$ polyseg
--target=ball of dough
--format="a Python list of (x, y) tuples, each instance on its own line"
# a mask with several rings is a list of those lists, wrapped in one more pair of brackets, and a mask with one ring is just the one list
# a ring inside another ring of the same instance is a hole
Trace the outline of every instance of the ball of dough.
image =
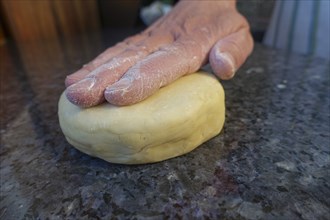
[(156, 162), (182, 155), (191, 151), (220, 132), (223, 126), (225, 115), (224, 92), (222, 87), (218, 81), (213, 75), (202, 72), (198, 72), (181, 78), (169, 85), (160, 89), (156, 94), (139, 103), (129, 106), (119, 107), (106, 103), (90, 108), (81, 108), (70, 103), (63, 92), (59, 102), (59, 120), (61, 128), (69, 143), (84, 153), (101, 158), (112, 163), (133, 164), (139, 164)]

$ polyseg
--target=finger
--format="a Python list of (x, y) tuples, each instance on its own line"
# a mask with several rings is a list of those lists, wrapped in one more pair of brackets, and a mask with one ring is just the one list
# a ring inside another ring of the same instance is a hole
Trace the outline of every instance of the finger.
[(87, 64), (86, 64), (79, 70), (74, 73), (67, 76), (65, 80), (65, 83), (66, 87), (67, 87), (81, 80), (98, 67), (104, 64), (117, 55), (121, 53), (129, 47), (137, 43), (142, 41), (146, 38), (146, 34), (140, 34), (133, 36), (126, 39), (122, 42), (117, 43), (116, 45), (107, 49)]
[(107, 86), (108, 86), (119, 80), (126, 71), (140, 60), (144, 58), (149, 54), (156, 50), (161, 46), (167, 43), (172, 40), (169, 36), (155, 36), (150, 38), (140, 45), (134, 48), (132, 48), (123, 52), (119, 55), (114, 58), (109, 62), (100, 66), (93, 71), (89, 74), (82, 80), (70, 86), (66, 90), (66, 94), (68, 99), (74, 104), (84, 107), (88, 107), (96, 105), (104, 102), (104, 92)]
[(107, 101), (112, 104), (121, 106), (133, 104), (145, 99), (154, 93), (160, 88), (168, 84), (183, 75), (197, 71), (201, 66), (204, 60), (203, 51), (200, 45), (195, 43), (195, 41), (181, 41), (172, 44), (172, 45), (165, 48), (150, 55), (145, 59), (139, 62), (127, 71), (127, 73), (117, 82), (107, 88), (104, 94)]
[(244, 63), (246, 59), (253, 50), (253, 40), (248, 28), (244, 28), (218, 41), (213, 47), (210, 53), (209, 57), (209, 61), (214, 72), (219, 78), (224, 79), (229, 79), (233, 77), (237, 69)]

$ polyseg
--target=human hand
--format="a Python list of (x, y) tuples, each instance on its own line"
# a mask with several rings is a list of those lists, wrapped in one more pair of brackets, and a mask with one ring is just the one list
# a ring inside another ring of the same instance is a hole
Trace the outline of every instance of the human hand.
[(121, 106), (133, 104), (145, 99), (154, 93), (160, 88), (167, 85), (182, 76), (196, 71), (209, 61), (214, 72), (220, 79), (229, 79), (233, 77), (236, 71), (244, 62), (253, 49), (253, 40), (249, 30), (249, 26), (245, 18), (237, 12), (234, 1), (180, 1), (170, 13), (160, 19), (140, 34), (131, 37), (109, 48), (81, 69), (67, 77), (65, 82), (66, 86), (66, 97), (74, 104), (84, 107), (91, 107), (107, 101), (112, 104)]

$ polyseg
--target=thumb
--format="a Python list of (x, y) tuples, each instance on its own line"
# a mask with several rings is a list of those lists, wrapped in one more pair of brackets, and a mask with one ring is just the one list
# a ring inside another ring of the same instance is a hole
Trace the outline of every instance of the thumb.
[(246, 59), (253, 50), (253, 39), (250, 33), (248, 28), (243, 28), (236, 32), (231, 34), (224, 38), (220, 40), (215, 44), (211, 50), (209, 57), (209, 61), (214, 72), (220, 79), (229, 79), (233, 77), (237, 69), (244, 63)]

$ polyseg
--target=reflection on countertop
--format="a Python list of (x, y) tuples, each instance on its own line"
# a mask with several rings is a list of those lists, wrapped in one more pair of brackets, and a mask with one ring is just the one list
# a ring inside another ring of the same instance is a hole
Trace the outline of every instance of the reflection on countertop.
[(108, 219), (112, 216), (116, 216), (120, 219), (164, 219), (193, 219), (197, 218), (224, 219), (328, 219), (330, 211), (329, 164), (330, 146), (330, 96), (329, 61), (304, 56), (290, 55), (257, 45), (253, 54), (239, 71), (233, 80), (222, 82), (226, 92), (226, 101), (227, 109), (225, 126), (222, 133), (187, 155), (162, 162), (148, 165), (130, 166), (111, 164), (96, 158), (90, 157), (76, 150), (67, 143), (59, 127), (57, 115), (57, 103), (64, 86), (64, 77), (78, 68), (106, 47), (114, 43), (119, 38), (103, 38), (96, 34), (91, 37), (81, 36), (66, 42), (47, 42), (22, 45), (5, 45), (0, 47), (1, 55), (1, 150), (1, 190), (0, 219)]

